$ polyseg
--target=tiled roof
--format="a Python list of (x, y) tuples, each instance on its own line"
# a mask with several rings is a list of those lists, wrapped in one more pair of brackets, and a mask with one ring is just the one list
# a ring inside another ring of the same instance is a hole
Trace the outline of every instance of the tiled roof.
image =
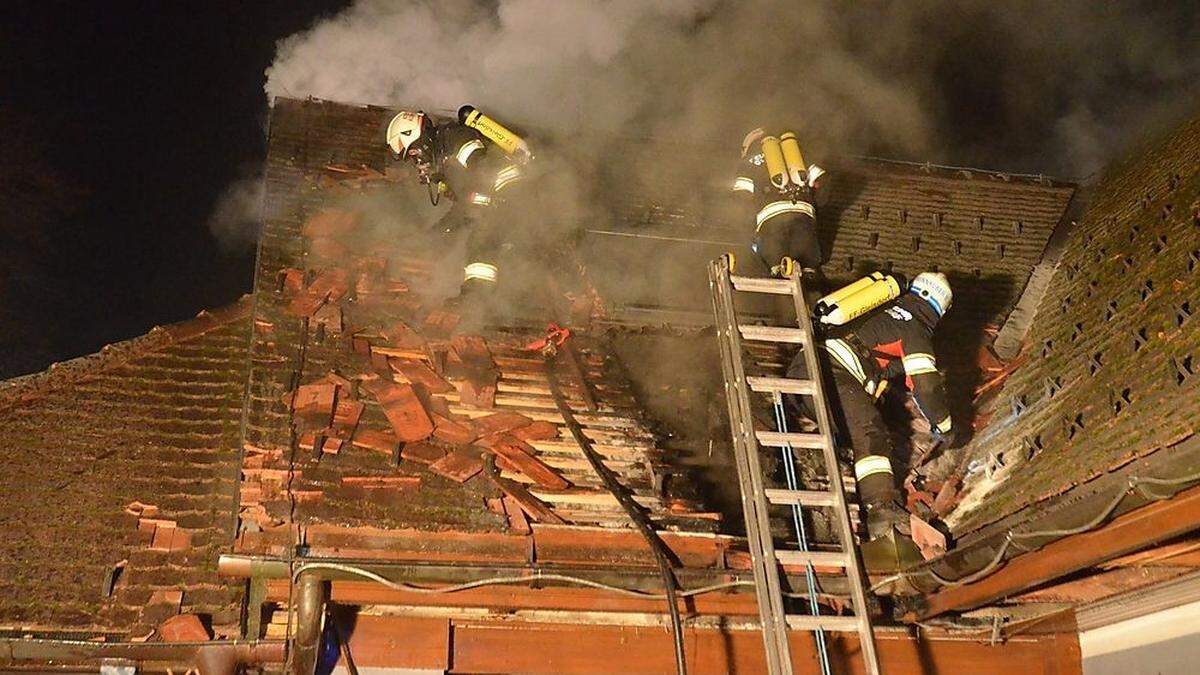
[[(266, 174), (266, 213), (257, 266), (253, 340), (243, 442), (248, 452), (243, 484), (242, 551), (277, 551), (302, 529), (327, 526), (491, 532), (508, 530), (510, 521), (486, 508), (485, 499), (500, 494), (482, 475), (458, 483), (426, 468), (420, 461), (347, 443), (335, 455), (301, 447), (307, 431), (288, 394), (333, 373), (353, 381), (354, 399), (366, 406), (353, 438), (367, 431), (382, 435), (394, 449), (394, 427), (372, 388), (393, 378), (383, 348), (396, 348), (386, 335), (402, 322), (416, 330), (422, 345), (409, 359), (439, 371), (456, 347), (426, 319), (441, 303), (422, 298), (430, 286), (436, 253), (397, 234), (401, 227), (389, 213), (362, 205), (363, 189), (343, 171), (360, 172), (384, 180), (386, 149), (379, 142), (380, 125), (387, 120), (387, 110), (324, 102), (276, 99), (272, 115)], [(656, 492), (654, 438), (639, 418), (639, 409), (599, 343), (579, 337), (573, 339), (583, 376), (594, 395), (599, 410), (588, 412), (577, 381), (566, 390), (581, 422), (633, 488), (659, 517), (670, 517)], [(447, 404), (452, 415), (476, 418), (501, 410), (520, 412), (532, 419), (562, 423), (548, 391), (540, 357), (522, 349), (545, 330), (541, 325), (484, 334), (500, 378), (494, 409), (471, 408), (457, 391), (431, 395)], [(599, 510), (600, 486), (562, 426), (558, 438), (530, 441), (538, 457), (573, 485), (564, 493), (535, 493), (570, 523), (624, 525), (615, 504)], [(349, 286), (323, 306), (337, 317), (331, 324), (297, 309), (295, 284), (311, 284), (322, 275), (347, 276)], [(369, 478), (382, 479), (397, 487), (367, 494), (353, 485)], [(314, 235), (314, 222), (332, 223), (340, 217), (348, 224), (329, 236)], [(366, 190), (376, 196), (390, 192), (385, 182), (382, 190)], [(391, 363), (401, 365), (406, 359), (393, 354)]]
[(955, 529), (969, 532), (1129, 462), (1132, 458), (1162, 450), (1196, 433), (1200, 401), (1200, 332), (1195, 315), (1200, 308), (1200, 162), (1200, 118), (1195, 118), (1162, 143), (1108, 172), (1069, 242), (1035, 318), (1025, 346), (1029, 361), (1014, 373), (994, 402), (991, 421), (971, 450), (983, 471), (974, 478), (975, 493), (968, 496)]
[[(0, 425), (7, 443), (0, 483), (0, 600), (0, 627), (29, 630), (66, 628), (143, 637), (164, 618), (181, 610), (210, 615), (215, 626), (237, 625), (242, 589), (216, 576), (216, 556), (232, 542), (237, 465), (237, 443), (249, 331), (249, 300), (106, 348), (98, 354), (52, 366), (48, 371), (0, 383)], [(157, 540), (146, 523), (139, 530), (139, 516), (176, 523), (174, 531), (164, 527)]]

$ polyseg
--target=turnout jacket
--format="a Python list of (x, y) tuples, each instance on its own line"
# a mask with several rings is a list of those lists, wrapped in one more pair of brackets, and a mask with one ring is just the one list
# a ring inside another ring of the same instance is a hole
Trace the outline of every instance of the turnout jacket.
[(824, 204), (828, 196), (828, 182), (825, 170), (816, 164), (809, 165), (806, 175), (806, 184), (797, 188), (789, 185), (785, 190), (778, 189), (770, 182), (762, 152), (746, 156), (740, 161), (731, 188), (736, 204), (736, 218), (740, 223), (753, 219), (757, 233), (771, 220), (785, 215), (802, 216), (815, 220), (815, 207)]
[(435, 140), (435, 150), (440, 183), (439, 189), (454, 200), (456, 209), (463, 208), (476, 215), (487, 210), (504, 197), (506, 191), (523, 178), (524, 170), (474, 129), (458, 123), (448, 123), (437, 128)]
[(945, 435), (951, 431), (952, 425), (941, 375), (937, 369), (932, 343), (933, 331), (939, 318), (933, 307), (917, 296), (907, 293), (899, 298), (846, 325), (831, 328), (823, 345), (835, 365), (840, 366), (861, 383), (866, 391), (877, 398), (886, 386), (886, 382), (904, 375), (906, 385), (912, 393), (918, 408), (936, 435)]

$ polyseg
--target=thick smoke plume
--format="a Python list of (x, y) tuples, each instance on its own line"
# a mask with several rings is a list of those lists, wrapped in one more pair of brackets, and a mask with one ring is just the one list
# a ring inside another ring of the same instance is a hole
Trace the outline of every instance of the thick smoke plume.
[(1137, 2), (1097, 3), (1090, 0), (988, 2), (981, 0), (912, 3), (811, 1), (799, 2), (692, 0), (456, 0), (414, 1), (360, 0), (347, 10), (279, 43), (277, 59), (268, 72), (267, 93), (450, 111), (469, 101), (512, 123), (559, 135), (615, 133), (724, 144), (734, 153), (745, 130), (759, 124), (796, 126), (813, 154), (870, 154), (1077, 177), (1092, 173), (1144, 129), (1194, 103), (1200, 80), (1200, 50), (1194, 49), (1200, 14), (1194, 6), (1168, 10)]

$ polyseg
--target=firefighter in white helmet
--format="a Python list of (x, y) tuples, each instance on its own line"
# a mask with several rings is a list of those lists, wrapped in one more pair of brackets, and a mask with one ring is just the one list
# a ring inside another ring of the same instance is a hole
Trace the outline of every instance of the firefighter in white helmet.
[(738, 204), (738, 217), (754, 224), (753, 250), (771, 273), (785, 277), (798, 265), (806, 282), (806, 295), (816, 294), (810, 303), (825, 289), (821, 266), (824, 260), (816, 228), (817, 206), (825, 201), (828, 191), (828, 178), (824, 169), (817, 165), (805, 163), (796, 134), (786, 131), (777, 136), (770, 135), (761, 127), (748, 133), (743, 140), (739, 170), (730, 187)]
[(467, 256), (464, 266), (461, 293), (463, 297), (487, 295), (493, 291), (500, 277), (500, 260), (505, 245), (503, 227), (499, 223), (505, 219), (505, 205), (511, 201), (528, 170), (527, 164), (532, 156), (525, 141), (472, 106), (461, 107), (457, 120), (438, 122), (422, 111), (402, 111), (394, 116), (387, 127), (386, 142), (397, 157), (414, 165), (420, 181), (429, 186), (431, 201), (436, 205), (443, 196), (453, 201), (452, 207), (438, 224), (446, 234), (468, 229)]
[[(952, 292), (944, 274), (927, 272), (915, 276), (906, 294), (845, 325), (831, 328), (823, 343), (828, 371), (825, 376), (834, 384), (833, 412), (842, 438), (853, 447), (858, 494), (866, 510), (869, 539), (876, 539), (895, 531), (908, 535), (909, 514), (901, 503), (892, 463), (893, 447), (889, 431), (877, 404), (889, 382), (903, 378), (922, 416), (927, 420), (936, 443), (954, 446), (956, 436), (933, 350), (933, 332), (952, 302)], [(804, 354), (797, 354), (788, 368), (788, 377), (807, 378)], [(791, 399), (803, 409), (806, 404), (799, 396)]]

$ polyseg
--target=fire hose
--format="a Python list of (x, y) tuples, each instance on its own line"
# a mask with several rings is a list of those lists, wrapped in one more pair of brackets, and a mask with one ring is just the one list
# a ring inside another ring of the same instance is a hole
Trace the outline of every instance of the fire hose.
[(558, 347), (564, 343), (570, 332), (552, 325), (546, 340), (540, 344), (540, 350), (544, 358), (549, 387), (563, 420), (591, 466), (606, 488), (618, 501), (649, 545), (663, 580), (673, 635), (677, 675), (687, 675), (682, 619), (679, 612), (677, 598), (678, 582), (674, 574), (666, 547), (658, 536), (649, 518), (609, 468), (603, 464), (602, 459), (592, 446), (592, 441), (585, 434), (562, 392), (555, 372), (554, 363), (559, 352)]

